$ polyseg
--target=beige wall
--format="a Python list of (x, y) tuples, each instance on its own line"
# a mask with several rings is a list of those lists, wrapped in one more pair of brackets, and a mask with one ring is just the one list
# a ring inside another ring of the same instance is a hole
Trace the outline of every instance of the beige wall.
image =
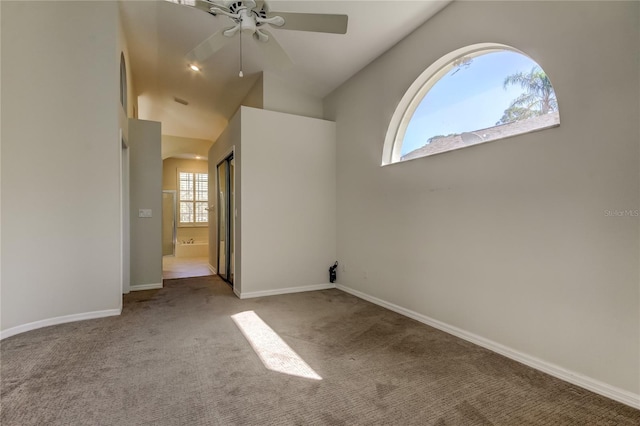
[[(0, 296), (2, 295), (2, 228), (2, 202), (1, 191), (0, 193)], [(2, 145), (2, 115), (0, 112), (0, 190), (2, 189)], [(2, 58), (1, 54), (2, 36), (2, 31), (0, 31), (0, 93), (2, 93)], [(0, 297), (0, 338), (4, 328), (2, 325), (2, 297)], [(0, 25), (2, 21), (2, 7), (0, 7)], [(0, 110), (1, 112), (1, 104), (0, 106)]]
[[(630, 401), (640, 392), (639, 217), (607, 217), (605, 210), (639, 209), (639, 72), (637, 59), (640, 5), (636, 2), (455, 2), (356, 75), (325, 100), (326, 118), (337, 120), (338, 258), (344, 268), (337, 276), (340, 284), (512, 349), (585, 381)], [(380, 168), (384, 139), (391, 116), (405, 91), (426, 67), (449, 51), (480, 42), (506, 43), (529, 54), (550, 75), (560, 102), (561, 127)]]
[[(328, 284), (328, 268), (336, 258), (335, 227), (335, 124), (327, 121), (242, 106), (227, 128), (209, 151), (210, 199), (216, 200), (216, 167), (234, 148), (235, 168), (236, 223), (234, 291), (241, 297), (251, 297)], [(217, 226), (210, 226), (210, 265), (217, 266)], [(213, 213), (211, 223), (217, 223)]]
[(264, 78), (261, 72), (256, 81), (248, 93), (242, 101), (241, 105), (256, 108), (262, 109), (264, 106)]
[[(130, 253), (131, 244), (130, 237), (130, 205), (129, 182), (129, 153), (128, 148), (121, 150), (120, 156), (121, 169), (120, 173), (121, 189), (121, 225), (122, 233), (121, 245), (122, 293), (129, 293), (130, 289), (130, 268), (131, 270)], [(128, 147), (128, 118), (134, 116), (134, 110), (137, 106), (137, 98), (133, 80), (128, 45), (128, 41), (122, 23), (122, 16), (118, 13), (117, 51), (118, 55), (118, 66), (120, 66), (120, 53), (124, 54), (126, 69), (127, 91), (127, 111), (123, 108), (119, 98), (118, 101), (118, 117), (119, 127), (124, 145)], [(118, 84), (120, 85), (120, 75), (118, 71)], [(118, 5), (120, 8), (121, 4), (119, 1)]]
[(178, 157), (185, 154), (193, 156), (199, 156), (206, 158), (209, 149), (213, 142), (209, 140), (166, 135), (162, 135), (162, 160), (172, 157)]
[(335, 123), (317, 119), (257, 109), (241, 107), (242, 143), (242, 252), (242, 297), (250, 297), (297, 288), (329, 284), (328, 268), (336, 261), (336, 168)]
[[(130, 165), (131, 251), (131, 289), (135, 290), (137, 286), (162, 285), (162, 164), (161, 155), (161, 126), (159, 122), (129, 119)], [(139, 209), (150, 209), (152, 214), (150, 218), (139, 218)]]
[[(208, 166), (206, 160), (194, 160), (170, 158), (163, 160), (162, 190), (177, 190), (177, 170), (180, 169), (186, 171), (201, 173), (208, 173)], [(177, 227), (177, 242), (188, 240), (192, 238), (196, 241), (203, 242), (208, 241), (208, 227)], [(209, 155), (205, 151), (204, 156)], [(177, 201), (178, 194), (176, 194), (176, 203)]]
[(2, 43), (2, 159), (1, 170), (2, 224), (2, 251), (1, 328), (4, 336), (33, 327), (75, 319), (117, 314), (121, 306), (121, 252), (119, 159), (121, 147), (118, 128), (119, 94), (119, 53), (117, 47), (118, 10), (116, 2), (0, 2)]
[(294, 86), (289, 82), (274, 74), (273, 72), (265, 71), (263, 74), (263, 108), (267, 110), (286, 113), (315, 118), (323, 118), (323, 107), (321, 99), (305, 92), (303, 88)]
[[(121, 104), (118, 96), (119, 112), (119, 125), (122, 130), (125, 141), (128, 139), (128, 118), (134, 117), (134, 109), (137, 109), (137, 95), (135, 90), (131, 67), (131, 61), (129, 55), (128, 42), (122, 23), (120, 12), (120, 3), (118, 3), (118, 17), (117, 40), (118, 62), (118, 68), (120, 65), (120, 53), (124, 54), (126, 68), (127, 84), (127, 110), (125, 111)], [(118, 69), (118, 91), (119, 89), (120, 80), (119, 73), (119, 67)]]
[(323, 104), (320, 98), (305, 92), (304, 88), (297, 87), (269, 71), (264, 71), (260, 75), (243, 100), (241, 105), (248, 107), (298, 115), (308, 117), (319, 118), (323, 118)]

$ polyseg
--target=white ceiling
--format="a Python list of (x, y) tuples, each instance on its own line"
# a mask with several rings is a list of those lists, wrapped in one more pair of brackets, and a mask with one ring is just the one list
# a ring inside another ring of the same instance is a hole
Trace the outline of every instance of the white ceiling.
[[(249, 37), (243, 37), (243, 62), (244, 78), (238, 78), (240, 57), (238, 37), (203, 63), (204, 69), (199, 74), (188, 69), (185, 55), (203, 40), (220, 29), (229, 27), (230, 21), (225, 16), (214, 17), (197, 9), (164, 1), (146, 1), (124, 0), (120, 6), (129, 49), (130, 65), (139, 101), (140, 118), (162, 122), (163, 134), (215, 141), (262, 70), (270, 70), (294, 86), (320, 98), (324, 97), (447, 5), (449, 1), (416, 0), (412, 1), (385, 1), (367, 0), (345, 1), (330, 0), (318, 1), (269, 1), (270, 11), (345, 14), (349, 17), (347, 34), (343, 35), (284, 30), (273, 27), (271, 31), (294, 62), (294, 66), (286, 70), (270, 69)], [(188, 106), (174, 102), (174, 96), (189, 101)]]

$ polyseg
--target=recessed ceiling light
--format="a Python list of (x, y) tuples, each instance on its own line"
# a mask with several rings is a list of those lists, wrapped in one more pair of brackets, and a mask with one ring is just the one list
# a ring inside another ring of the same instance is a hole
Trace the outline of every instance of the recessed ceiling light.
[(196, 71), (200, 71), (200, 69), (197, 65), (193, 64), (191, 64), (190, 63), (189, 68), (192, 70), (198, 72)]

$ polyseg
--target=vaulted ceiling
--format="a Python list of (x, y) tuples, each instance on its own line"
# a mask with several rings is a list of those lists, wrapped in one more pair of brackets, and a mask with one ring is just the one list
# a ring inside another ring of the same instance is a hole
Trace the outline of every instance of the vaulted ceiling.
[[(320, 98), (324, 97), (447, 5), (450, 1), (377, 1), (373, 0), (343, 1), (269, 1), (270, 11), (342, 14), (348, 15), (348, 29), (345, 35), (284, 30), (272, 27), (271, 32), (289, 55), (295, 65), (285, 70), (271, 68), (250, 37), (244, 37), (242, 58), (244, 78), (237, 76), (240, 69), (240, 37), (236, 38), (202, 64), (202, 72), (190, 71), (185, 55), (201, 42), (218, 30), (229, 27), (230, 22), (227, 17), (210, 15), (198, 9), (165, 1), (141, 1), (125, 0), (120, 3), (123, 23), (128, 42), (131, 68), (140, 106), (146, 114), (140, 118), (162, 122), (163, 134), (215, 141), (226, 125), (228, 121), (263, 70), (275, 73), (293, 87), (303, 92)], [(187, 105), (176, 102), (175, 98), (187, 101)]]

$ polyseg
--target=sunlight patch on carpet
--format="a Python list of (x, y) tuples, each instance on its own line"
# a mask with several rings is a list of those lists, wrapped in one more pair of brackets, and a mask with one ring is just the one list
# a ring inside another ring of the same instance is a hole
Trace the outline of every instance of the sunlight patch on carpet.
[(323, 379), (293, 350), (253, 311), (247, 311), (230, 316), (239, 328), (267, 369), (277, 372), (295, 376), (317, 380)]

